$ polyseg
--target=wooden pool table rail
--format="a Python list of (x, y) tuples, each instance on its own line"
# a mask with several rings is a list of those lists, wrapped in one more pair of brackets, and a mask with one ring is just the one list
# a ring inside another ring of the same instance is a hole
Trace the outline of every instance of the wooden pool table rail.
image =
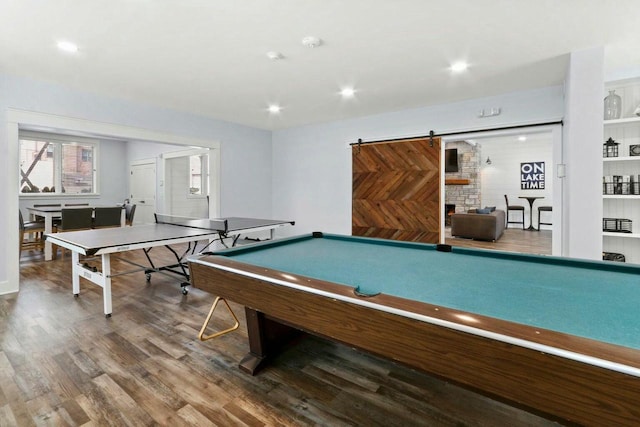
[[(247, 320), (250, 342), (250, 352), (242, 362), (244, 370), (255, 373), (276, 350), (274, 343), (282, 329), (283, 324), (356, 347), (460, 384), (488, 395), (554, 418), (581, 424), (606, 423), (613, 425), (628, 425), (640, 420), (640, 377), (527, 347), (394, 313), (416, 313), (445, 323), (449, 322), (551, 347), (610, 361), (630, 368), (634, 372), (640, 368), (640, 351), (556, 332), (381, 294), (355, 303), (348, 299), (357, 299), (350, 287), (245, 264), (221, 256), (206, 256), (201, 261), (212, 264), (191, 263), (193, 286), (247, 307)], [(279, 281), (318, 290), (324, 295), (273, 283)], [(376, 306), (384, 306), (392, 310), (381, 310)]]

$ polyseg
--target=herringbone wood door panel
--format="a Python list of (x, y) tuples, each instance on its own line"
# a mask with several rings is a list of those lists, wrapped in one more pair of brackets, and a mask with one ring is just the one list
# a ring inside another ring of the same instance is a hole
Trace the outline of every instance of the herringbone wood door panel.
[(361, 145), (352, 147), (353, 176), (352, 203), (352, 235), (374, 237), (398, 240), (438, 243), (440, 230), (440, 138), (434, 138), (432, 147), (429, 138), (417, 138), (398, 142)]

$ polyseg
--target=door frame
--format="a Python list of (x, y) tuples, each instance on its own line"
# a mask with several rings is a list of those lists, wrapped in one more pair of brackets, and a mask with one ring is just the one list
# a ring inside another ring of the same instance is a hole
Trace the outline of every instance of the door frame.
[(51, 132), (57, 133), (86, 135), (99, 138), (103, 140), (114, 139), (135, 142), (149, 142), (188, 146), (196, 146), (210, 148), (216, 167), (211, 170), (211, 174), (216, 174), (215, 187), (211, 187), (210, 210), (212, 216), (219, 216), (220, 206), (219, 176), (220, 172), (220, 151), (221, 143), (217, 140), (201, 139), (135, 127), (84, 119), (17, 109), (7, 108), (7, 155), (6, 162), (8, 178), (8, 186), (4, 189), (6, 212), (5, 220), (6, 252), (5, 261), (6, 281), (0, 281), (0, 295), (19, 291), (19, 254), (17, 250), (19, 241), (18, 219), (19, 199), (18, 193), (19, 175), (19, 130), (39, 130), (46, 129)]
[[(530, 126), (524, 125), (520, 127), (503, 130), (493, 130), (470, 132), (462, 132), (442, 137), (441, 150), (441, 162), (444, 162), (444, 151), (446, 143), (468, 139), (483, 139), (500, 136), (517, 135), (523, 132), (550, 133), (552, 148), (553, 168), (547, 172), (547, 177), (553, 178), (552, 245), (552, 256), (563, 256), (563, 247), (567, 247), (563, 241), (563, 211), (565, 206), (564, 189), (565, 167), (563, 156), (562, 124), (551, 124), (546, 126)], [(441, 168), (441, 224), (441, 243), (444, 243), (444, 199), (445, 189), (444, 168)]]

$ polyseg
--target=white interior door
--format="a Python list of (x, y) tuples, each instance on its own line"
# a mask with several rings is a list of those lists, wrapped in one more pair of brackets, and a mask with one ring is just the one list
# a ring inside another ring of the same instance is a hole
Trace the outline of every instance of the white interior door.
[(129, 184), (130, 192), (130, 204), (136, 204), (136, 208), (133, 225), (155, 223), (154, 214), (156, 211), (156, 163), (154, 159), (145, 161), (138, 161), (131, 164), (130, 171), (130, 180)]

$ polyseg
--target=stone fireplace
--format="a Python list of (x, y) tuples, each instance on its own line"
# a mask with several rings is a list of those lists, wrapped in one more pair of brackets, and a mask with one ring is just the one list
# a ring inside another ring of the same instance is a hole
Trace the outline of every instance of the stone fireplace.
[(445, 204), (445, 226), (450, 226), (451, 224), (451, 215), (455, 213), (455, 204)]
[[(470, 209), (475, 209), (480, 207), (481, 201), (480, 169), (481, 155), (480, 144), (463, 141), (456, 141), (446, 143), (446, 148), (456, 148), (458, 151), (458, 172), (449, 172), (445, 173), (445, 214), (447, 205), (453, 205), (455, 213), (462, 213), (466, 212)], [(445, 220), (445, 225), (449, 225), (449, 215), (447, 214)]]

